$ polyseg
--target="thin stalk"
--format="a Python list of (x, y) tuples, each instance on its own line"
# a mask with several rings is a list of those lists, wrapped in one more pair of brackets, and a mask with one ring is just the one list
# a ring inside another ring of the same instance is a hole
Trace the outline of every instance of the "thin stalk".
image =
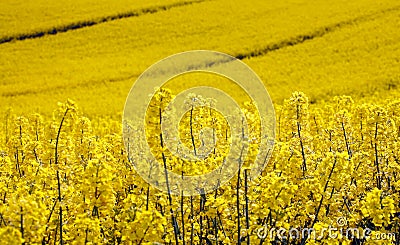
[(146, 210), (150, 209), (149, 208), (149, 201), (150, 189), (150, 185), (148, 185), (146, 197)]
[(191, 210), (191, 220), (192, 218), (191, 227), (191, 233), (190, 238), (191, 236), (190, 242), (191, 240), (190, 244), (193, 245), (194, 235), (194, 225), (193, 221), (194, 213), (193, 200), (193, 196), (190, 196)]
[[(181, 195), (181, 215), (182, 231), (182, 239), (183, 245), (185, 245), (186, 244), (185, 239), (185, 228), (184, 211), (184, 194), (182, 190)], [(182, 179), (184, 175), (184, 174), (182, 171)]]
[(58, 193), (59, 211), (59, 216), (60, 238), (60, 244), (63, 245), (63, 212), (61, 200), (61, 186), (59, 174), (59, 172), (57, 169), (57, 177)]
[(341, 124), (344, 136), (346, 147), (349, 157), (350, 159), (352, 155), (350, 147), (348, 141), (346, 130), (343, 122), (341, 122)]
[(223, 232), (224, 236), (227, 237), (224, 227), (222, 222), (221, 215), (217, 210), (217, 214), (219, 222), (219, 223)]
[(55, 164), (58, 164), (58, 147), (60, 135), (64, 121), (67, 114), (69, 110), (70, 109), (66, 109), (65, 113), (64, 114), (60, 123), (60, 125), (58, 129), (57, 137), (56, 137), (55, 154)]
[(375, 158), (377, 173), (377, 188), (380, 189), (381, 189), (381, 184), (380, 173), (379, 162), (378, 153), (377, 144), (378, 128), (378, 124), (376, 121), (375, 128), (375, 141), (374, 146), (375, 154)]
[[(313, 221), (310, 227), (311, 229), (314, 226), (318, 218), (319, 213), (324, 199), (324, 195), (326, 191), (330, 180), (337, 162), (336, 158), (336, 156), (332, 167), (327, 180), (325, 184), (324, 189), (322, 193), (322, 196), (320, 200), (319, 205), (317, 208), (315, 216)], [(301, 241), (301, 245), (304, 245), (306, 242), (308, 238), (308, 234), (306, 233), (304, 237), (303, 237)]]
[[(176, 245), (178, 245), (178, 229), (175, 215), (174, 214), (172, 207), (172, 200), (170, 187), (169, 182), (167, 166), (167, 162), (166, 157), (164, 153), (164, 151), (162, 151), (162, 157), (164, 168), (165, 175), (167, 188), (168, 194), (168, 198), (170, 207), (170, 211), (171, 215), (172, 223), (174, 229), (174, 233)], [(163, 136), (161, 131), (160, 136), (160, 144), (162, 149), (164, 149)], [(160, 106), (159, 110), (159, 114), (160, 126), (162, 122), (162, 110)]]
[[(60, 232), (60, 244), (63, 245), (63, 220), (62, 216), (63, 212), (62, 205), (61, 199), (62, 201), (61, 194), (61, 184), (59, 174), (59, 172), (58, 169), (56, 173), (57, 177), (58, 196), (59, 208), (59, 224)], [(55, 163), (57, 166), (58, 162), (58, 147), (60, 136), (60, 135), (65, 118), (69, 110), (68, 108), (67, 108), (63, 116), (59, 126), (57, 135), (56, 139), (55, 152)]]
[[(21, 211), (20, 216), (20, 230), (22, 239), (24, 239), (24, 222), (23, 213), (23, 209), (24, 208), (20, 207), (20, 213)], [(22, 243), (25, 244), (25, 242)]]
[(303, 161), (302, 162), (303, 177), (305, 176), (305, 172), (307, 171), (306, 159), (304, 147), (303, 142), (301, 135), (301, 126), (299, 122), (297, 122), (297, 129), (300, 142), (302, 158)]
[[(249, 215), (248, 194), (248, 169), (245, 169), (244, 173), (245, 177), (244, 182), (245, 180), (245, 207), (246, 213), (245, 211), (246, 217), (246, 230), (249, 231)], [(250, 245), (250, 236), (248, 233), (247, 238), (247, 245)]]
[(206, 199), (206, 195), (205, 197), (204, 191), (205, 190), (201, 189), (200, 200), (200, 235), (199, 240), (201, 245), (202, 244), (203, 238), (203, 218), (202, 213), (204, 210)]
[(193, 146), (194, 154), (197, 155), (197, 153), (195, 143), (193, 132), (193, 105), (190, 112), (190, 131), (192, 144)]
[(236, 191), (237, 193), (236, 205), (237, 213), (237, 227), (238, 239), (237, 244), (240, 245), (241, 241), (241, 232), (240, 213), (240, 184), (241, 178), (240, 178), (242, 163), (242, 157), (244, 149), (244, 145), (241, 150), (241, 153), (238, 160), (239, 165), (237, 179)]

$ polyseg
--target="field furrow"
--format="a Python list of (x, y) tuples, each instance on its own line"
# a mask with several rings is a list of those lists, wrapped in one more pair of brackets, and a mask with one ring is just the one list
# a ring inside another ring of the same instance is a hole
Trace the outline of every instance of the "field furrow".
[(235, 57), (242, 60), (242, 59), (260, 56), (266, 55), (267, 53), (290, 46), (294, 46), (319, 37), (322, 37), (327, 34), (335, 31), (341, 28), (351, 25), (355, 25), (365, 21), (373, 20), (381, 17), (391, 12), (395, 12), (400, 10), (400, 5), (393, 7), (387, 9), (381, 10), (371, 14), (358, 16), (352, 19), (342, 21), (326, 26), (318, 28), (306, 34), (302, 34), (285, 39), (275, 43), (267, 44), (264, 49), (258, 50), (254, 50), (247, 53), (241, 54), (237, 54)]
[(56, 35), (56, 34), (75, 30), (96, 25), (103, 23), (117, 20), (126, 18), (137, 17), (147, 14), (153, 14), (162, 11), (166, 11), (172, 8), (184, 6), (201, 2), (205, 0), (193, 0), (191, 1), (186, 1), (178, 2), (167, 5), (163, 5), (132, 10), (125, 12), (110, 15), (87, 20), (83, 20), (71, 23), (67, 23), (60, 26), (50, 27), (46, 29), (42, 30), (35, 30), (31, 32), (27, 33), (21, 33), (10, 36), (6, 36), (0, 37), (0, 44), (15, 41), (20, 41), (28, 39), (33, 39), (38, 38), (49, 35)]
[(105, 0), (98, 0), (94, 2), (91, 0), (82, 0), (78, 1), (70, 0), (60, 0), (56, 1), (40, 0), (25, 1), (23, 0), (15, 0), (11, 1), (0, 1), (0, 37), (15, 36), (37, 32), (50, 29), (54, 27), (61, 27), (73, 23), (78, 23), (83, 21), (96, 20), (106, 16), (116, 16), (122, 13), (134, 12), (141, 9), (153, 8), (159, 6), (167, 6), (177, 4), (187, 0), (148, 0), (144, 1), (138, 0), (115, 0), (111, 1)]
[[(345, 93), (367, 94), (373, 91), (383, 89), (398, 80), (399, 55), (398, 38), (398, 3), (388, 0), (378, 2), (370, 0), (351, 2), (340, 0), (334, 5), (322, 0), (318, 0), (318, 4), (303, 0), (294, 0), (270, 3), (255, 1), (240, 3), (221, 0), (200, 2), (140, 16), (136, 18), (124, 18), (77, 30), (18, 42), (11, 42), (0, 45), (0, 101), (2, 107), (13, 106), (16, 111), (25, 111), (27, 104), (45, 114), (49, 113), (44, 105), (51, 104), (70, 98), (74, 99), (90, 114), (117, 115), (122, 109), (125, 98), (135, 79), (150, 65), (168, 55), (194, 49), (208, 49), (227, 53), (240, 58), (257, 72), (265, 82), (274, 100), (279, 103), (294, 90), (303, 90), (314, 101), (324, 98), (324, 94)], [(367, 69), (371, 67), (387, 67), (381, 72), (377, 69)], [(327, 86), (318, 86), (322, 81)]]

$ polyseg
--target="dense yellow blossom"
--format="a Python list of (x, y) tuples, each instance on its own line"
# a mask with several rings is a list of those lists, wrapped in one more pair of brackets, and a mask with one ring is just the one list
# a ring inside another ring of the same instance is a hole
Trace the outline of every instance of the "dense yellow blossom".
[[(349, 222), (343, 228), (371, 229), (374, 233), (366, 240), (375, 241), (376, 234), (396, 234), (399, 228), (399, 148), (398, 141), (399, 128), (394, 126), (399, 124), (398, 99), (388, 103), (379, 100), (374, 104), (360, 103), (347, 96), (335, 97), (321, 105), (310, 105), (306, 94), (295, 92), (279, 109), (279, 132), (273, 156), (262, 175), (253, 182), (247, 181), (247, 166), (226, 185), (209, 194), (190, 197), (169, 196), (154, 189), (136, 175), (123, 150), (119, 126), (109, 133), (101, 128), (116, 123), (111, 120), (99, 121), (94, 129), (91, 121), (83, 116), (73, 101), (59, 105), (52, 120), (45, 120), (36, 114), (30, 117), (18, 117), (13, 114), (7, 114), (8, 137), (2, 139), (0, 154), (1, 173), (0, 178), (1, 189), (0, 224), (2, 241), (24, 241), (28, 243), (50, 243), (60, 241), (60, 229), (64, 243), (113, 243), (136, 244), (149, 242), (174, 243), (177, 238), (179, 243), (194, 244), (211, 242), (236, 243), (238, 239), (255, 243), (274, 241), (277, 237), (260, 238), (256, 232), (261, 226), (270, 229), (313, 228), (317, 231), (330, 226), (337, 227), (336, 221), (343, 216)], [(326, 234), (316, 240), (309, 238), (307, 243), (344, 244), (355, 239), (342, 234), (340, 239)], [(194, 166), (175, 164), (180, 162), (170, 161), (175, 171), (186, 171)], [(161, 90), (161, 96), (173, 96), (170, 92)], [(197, 123), (210, 119), (204, 113)], [(300, 237), (292, 239), (296, 244), (302, 241)], [(186, 125), (190, 122), (183, 119), (181, 124)], [(381, 244), (387, 244), (393, 240), (386, 240)]]

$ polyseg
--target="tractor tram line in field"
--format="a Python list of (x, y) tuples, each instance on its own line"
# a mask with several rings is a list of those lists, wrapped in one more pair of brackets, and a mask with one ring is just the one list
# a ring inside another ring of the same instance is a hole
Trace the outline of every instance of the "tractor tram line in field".
[(22, 41), (28, 39), (32, 39), (39, 38), (50, 35), (55, 35), (58, 33), (62, 33), (75, 30), (100, 24), (121, 19), (129, 18), (134, 17), (139, 17), (143, 15), (149, 14), (153, 14), (157, 13), (161, 11), (167, 11), (172, 8), (181, 7), (193, 4), (204, 2), (206, 0), (188, 0), (190, 1), (185, 1), (174, 3), (168, 5), (164, 5), (139, 9), (102, 17), (91, 19), (93, 20), (85, 20), (54, 27), (51, 27), (47, 29), (38, 31), (34, 31), (29, 33), (23, 33), (10, 36), (6, 36), (0, 37), (0, 44), (7, 43), (15, 41)]
[[(269, 44), (264, 49), (258, 50), (256, 49), (246, 53), (234, 54), (234, 57), (241, 60), (264, 56), (271, 52), (279, 50), (284, 48), (301, 44), (307, 41), (310, 41), (346, 27), (374, 20), (386, 14), (398, 11), (400, 10), (400, 5), (370, 13), (372, 14), (358, 16), (354, 18), (336, 23), (326, 26), (320, 27), (313, 31), (306, 34), (302, 34)], [(84, 87), (88, 88), (97, 84), (105, 85), (109, 83), (118, 83), (135, 79), (140, 75), (138, 73), (129, 75), (107, 78), (99, 80), (93, 80), (71, 86), (70, 84), (64, 84), (48, 88), (43, 88), (34, 90), (16, 91), (9, 92), (5, 91), (0, 94), (1, 97), (17, 97), (45, 93), (67, 89), (75, 89)], [(203, 2), (206, 0), (196, 0), (194, 1), (189, 1), (181, 2), (165, 6), (160, 6), (152, 8), (148, 8), (131, 12), (132, 13), (131, 17), (149, 13), (155, 13), (161, 10), (167, 10), (174, 7)], [(92, 21), (92, 25), (96, 25), (108, 21), (116, 20), (117, 18), (110, 16), (101, 18), (101, 22)], [(91, 25), (86, 25), (78, 28), (88, 27)], [(129, 18), (126, 13), (124, 17), (120, 18)], [(56, 33), (47, 35), (55, 35), (57, 32)], [(65, 31), (73, 30), (75, 29), (70, 29)], [(21, 41), (25, 39), (17, 39)]]
[(329, 33), (333, 32), (344, 27), (357, 24), (368, 21), (372, 21), (386, 14), (400, 10), (400, 5), (390, 8), (386, 9), (370, 14), (366, 15), (362, 15), (346, 21), (342, 21), (334, 24), (323, 27), (318, 28), (312, 32), (305, 34), (298, 35), (278, 42), (267, 45), (264, 49), (258, 50), (254, 50), (250, 52), (236, 55), (235, 57), (241, 60), (248, 58), (256, 57), (265, 55), (270, 52), (291, 46), (294, 46), (316, 38), (322, 37)]

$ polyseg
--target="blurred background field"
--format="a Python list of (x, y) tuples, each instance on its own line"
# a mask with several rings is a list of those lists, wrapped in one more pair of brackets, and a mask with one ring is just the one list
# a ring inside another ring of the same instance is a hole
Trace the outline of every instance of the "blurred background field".
[(227, 53), (241, 59), (259, 74), (275, 103), (280, 104), (294, 91), (304, 91), (312, 103), (327, 99), (333, 95), (348, 95), (373, 99), (384, 96), (398, 89), (400, 75), (400, 2), (389, 0), (378, 1), (368, 0), (347, 1), (343, 0), (334, 1), (318, 0), (254, 1), (238, 2), (225, 0), (203, 1), (148, 1), (144, 2), (123, 0), (113, 1), (36, 1), (4, 1), (0, 3), (0, 99), (0, 111), (11, 106), (17, 114), (38, 112), (49, 116), (58, 101), (64, 101), (68, 98), (75, 100), (85, 114), (91, 117), (105, 116), (119, 119), (129, 90), (136, 79), (148, 66), (169, 55), (193, 49), (209, 49)]

